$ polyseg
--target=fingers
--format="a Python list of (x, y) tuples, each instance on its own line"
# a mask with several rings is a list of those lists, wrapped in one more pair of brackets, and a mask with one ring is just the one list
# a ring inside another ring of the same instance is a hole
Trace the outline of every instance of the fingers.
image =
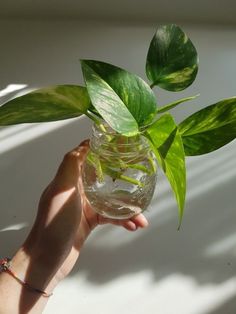
[(148, 226), (148, 222), (144, 215), (143, 214), (139, 214), (129, 219), (126, 219), (122, 220), (105, 218), (101, 216), (99, 218), (99, 224), (105, 224), (109, 223), (117, 226), (121, 226), (130, 231), (134, 231), (138, 229), (139, 228), (144, 228)]
[(84, 140), (86, 141), (81, 142), (81, 144), (69, 152), (65, 155), (63, 160), (59, 167), (56, 175), (54, 179), (55, 182), (65, 185), (69, 184), (70, 185), (74, 185), (78, 183), (78, 179), (80, 181), (82, 167), (85, 160), (88, 152), (89, 150), (89, 140)]
[(133, 221), (130, 220), (126, 221), (120, 225), (122, 226), (126, 229), (130, 231), (135, 231), (139, 228), (138, 227)]
[(125, 222), (121, 225), (128, 230), (133, 231), (137, 230), (139, 228), (146, 228), (148, 226), (148, 222), (146, 218), (142, 213), (131, 218), (127, 221), (123, 221)]
[(80, 145), (76, 147), (67, 153), (64, 157), (63, 162), (66, 163), (72, 162), (75, 161), (80, 163), (78, 164), (82, 164), (85, 160), (85, 159), (90, 147), (89, 144), (89, 139), (87, 139), (85, 140), (79, 144)]
[(79, 160), (83, 162), (84, 160), (85, 159), (90, 147), (89, 144), (89, 139), (85, 139), (87, 140), (82, 141), (79, 145), (70, 152), (68, 153), (74, 155), (79, 158)]
[(142, 214), (138, 214), (140, 215), (137, 215), (131, 218), (131, 220), (134, 224), (135, 222), (135, 225), (139, 227), (144, 228), (148, 226), (148, 221), (144, 215)]

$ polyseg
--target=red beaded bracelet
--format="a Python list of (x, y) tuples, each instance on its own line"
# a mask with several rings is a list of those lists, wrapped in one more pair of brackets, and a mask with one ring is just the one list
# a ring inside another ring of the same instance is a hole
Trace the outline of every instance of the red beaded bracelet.
[(23, 280), (21, 279), (10, 269), (11, 265), (11, 259), (7, 258), (2, 258), (4, 259), (0, 259), (0, 274), (1, 272), (5, 272), (7, 273), (17, 280), (20, 283), (28, 289), (32, 291), (37, 292), (41, 294), (45, 297), (49, 297), (54, 293), (48, 293), (44, 291), (33, 287)]

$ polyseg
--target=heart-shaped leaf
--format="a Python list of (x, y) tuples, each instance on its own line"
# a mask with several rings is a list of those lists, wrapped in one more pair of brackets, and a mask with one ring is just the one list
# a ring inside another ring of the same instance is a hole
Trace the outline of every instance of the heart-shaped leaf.
[(138, 125), (136, 121), (125, 105), (119, 97), (109, 85), (90, 67), (84, 62), (82, 62), (82, 68), (84, 77), (87, 87), (89, 95), (93, 105), (105, 121), (117, 132), (122, 134), (126, 136), (134, 136), (139, 132)]
[[(145, 82), (139, 77), (126, 71), (125, 70), (110, 64), (98, 61), (90, 60), (82, 60), (81, 62), (84, 76), (88, 89), (91, 98), (94, 106), (98, 111), (102, 109), (102, 106), (100, 101), (101, 93), (100, 89), (101, 87), (101, 80), (103, 85), (102, 101), (106, 103), (106, 111), (109, 107), (109, 98), (113, 93), (112, 100), (120, 104), (115, 106), (114, 107), (115, 111), (122, 107), (121, 102), (125, 105), (128, 110), (137, 122), (139, 127), (151, 122), (157, 111), (156, 99), (154, 94), (146, 82)], [(108, 97), (104, 97), (107, 89)], [(113, 109), (109, 111), (113, 116)], [(114, 112), (115, 115), (118, 114)]]
[(185, 152), (185, 154), (191, 156), (205, 154), (213, 151), (225, 145), (236, 138), (236, 96), (231, 98), (225, 99), (215, 104), (209, 106), (193, 114), (183, 121), (179, 126), (179, 130), (181, 134), (183, 141)]
[(9, 101), (0, 107), (0, 125), (7, 125), (23, 123), (44, 122), (54, 121), (76, 117), (86, 112), (91, 103), (87, 91), (85, 87), (74, 85), (59, 85), (51, 87), (39, 89)]
[(185, 157), (182, 140), (177, 127), (171, 115), (167, 113), (162, 116), (153, 124), (146, 130), (146, 136), (150, 141), (158, 161), (169, 181), (176, 198), (179, 209), (179, 214), (180, 224), (182, 219), (183, 215), (185, 201), (186, 187), (186, 178)]
[(181, 29), (181, 28), (174, 24), (170, 24), (159, 27), (150, 44), (147, 57), (146, 66), (146, 71), (148, 79), (152, 82), (151, 87), (157, 85), (162, 88), (171, 91), (179, 91), (188, 87), (194, 81), (198, 71), (198, 58), (196, 49), (191, 41)]

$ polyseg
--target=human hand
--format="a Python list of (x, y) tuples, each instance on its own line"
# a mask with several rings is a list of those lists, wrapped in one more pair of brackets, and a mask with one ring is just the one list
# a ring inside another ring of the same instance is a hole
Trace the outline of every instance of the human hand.
[[(14, 273), (26, 283), (28, 287), (33, 287), (50, 294), (54, 288), (72, 269), (79, 255), (81, 249), (86, 239), (92, 230), (98, 225), (109, 223), (121, 226), (131, 231), (137, 230), (138, 227), (146, 227), (148, 223), (145, 217), (141, 214), (126, 220), (117, 220), (104, 218), (95, 212), (90, 206), (83, 189), (82, 176), (83, 164), (89, 149), (89, 143), (87, 139), (70, 152), (66, 154), (54, 178), (44, 191), (40, 199), (37, 216), (31, 231), (25, 242), (12, 259), (11, 268)], [(33, 292), (29, 289), (27, 289), (6, 273), (0, 273), (0, 290), (1, 298), (5, 301), (0, 303), (0, 313), (42, 313), (47, 303), (47, 299), (42, 294)]]
[(39, 204), (38, 214), (31, 232), (25, 244), (26, 249), (30, 251), (34, 250), (40, 252), (46, 257), (50, 255), (50, 263), (56, 265), (53, 267), (58, 268), (57, 279), (61, 280), (71, 271), (79, 255), (80, 250), (89, 234), (96, 226), (109, 223), (123, 227), (130, 231), (134, 231), (141, 227), (146, 227), (148, 223), (144, 215), (140, 214), (130, 219), (122, 220), (111, 219), (105, 218), (95, 212), (91, 207), (85, 195), (82, 180), (82, 176), (83, 164), (89, 149), (89, 141), (86, 140), (73, 150), (66, 154), (59, 168), (55, 177), (42, 194)]

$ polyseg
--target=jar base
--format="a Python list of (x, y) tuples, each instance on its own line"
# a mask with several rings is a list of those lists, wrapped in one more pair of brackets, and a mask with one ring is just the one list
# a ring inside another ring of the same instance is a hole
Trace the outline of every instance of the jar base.
[(123, 202), (122, 200), (116, 199), (107, 199), (101, 200), (103, 199), (97, 197), (91, 198), (91, 194), (90, 197), (90, 204), (93, 210), (97, 213), (106, 218), (115, 219), (128, 219), (143, 212), (144, 208), (141, 208), (141, 207), (134, 204), (127, 204), (127, 202)]

